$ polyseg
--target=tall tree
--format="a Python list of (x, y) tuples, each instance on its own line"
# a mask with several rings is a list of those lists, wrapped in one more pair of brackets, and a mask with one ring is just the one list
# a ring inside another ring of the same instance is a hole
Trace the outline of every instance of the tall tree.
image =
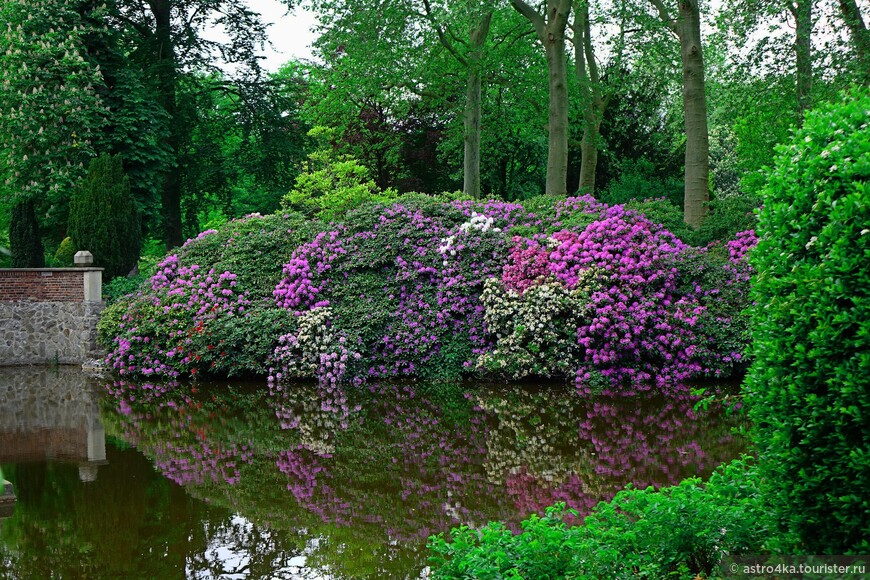
[(550, 195), (567, 195), (568, 139), (568, 91), (565, 34), (572, 6), (573, 0), (547, 0), (544, 15), (523, 0), (510, 0), (513, 7), (531, 23), (539, 40), (543, 45), (546, 57), (548, 73), (549, 103), (548, 120), (548, 153), (546, 187), (546, 193)]
[[(35, 234), (35, 207), (47, 209), (53, 205), (66, 203), (76, 182), (85, 174), (84, 164), (94, 152), (93, 142), (103, 122), (105, 110), (95, 90), (101, 81), (98, 70), (86, 59), (85, 38), (93, 31), (84, 15), (89, 9), (86, 3), (75, 0), (8, 0), (0, 4), (0, 20), (6, 24), (0, 31), (0, 182), (0, 198), (20, 206), (12, 215), (17, 234)], [(34, 266), (41, 263), (44, 258), (29, 251)], [(14, 221), (19, 219), (28, 221), (19, 228)], [(24, 245), (32, 249), (38, 246), (31, 241)], [(24, 239), (16, 235), (19, 245)], [(18, 257), (15, 264), (23, 265)]]
[[(154, 78), (157, 91), (157, 99), (168, 119), (167, 144), (176, 157), (175, 162), (164, 174), (161, 196), (164, 241), (168, 249), (183, 242), (181, 201), (183, 167), (177, 167), (178, 156), (187, 127), (183, 124), (178, 105), (179, 77), (193, 71), (216, 70), (219, 61), (241, 65), (242, 75), (248, 74), (251, 82), (260, 81), (260, 71), (255, 50), (265, 42), (265, 26), (257, 13), (248, 7), (248, 3), (223, 0), (115, 0), (112, 22), (117, 29), (127, 33), (127, 40), (133, 48), (133, 53), (145, 74)], [(207, 39), (203, 32), (214, 28), (223, 30), (228, 40), (224, 42)], [(283, 0), (288, 6), (292, 5), (292, 0)]]
[[(580, 145), (581, 155), (581, 163), (578, 192), (594, 193), (596, 184), (596, 172), (600, 142), (600, 130), (605, 111), (610, 100), (611, 93), (604, 90), (592, 39), (592, 28), (589, 7), (589, 0), (579, 0), (574, 9), (574, 17), (571, 22), (575, 54), (575, 71), (580, 90), (583, 119), (583, 133)], [(620, 23), (619, 35), (614, 45), (613, 63), (611, 68), (613, 72), (621, 71), (622, 54), (624, 47), (624, 17)]]
[(467, 41), (437, 20), (433, 11), (431, 0), (423, 0), (426, 18), (436, 31), (440, 42), (448, 51), (467, 71), (465, 106), (463, 113), (463, 192), (476, 199), (480, 197), (481, 189), (480, 161), (481, 147), (481, 120), (482, 116), (481, 95), (481, 88), (483, 73), (484, 48), (492, 23), (494, 8), (487, 3), (469, 2), (466, 7), (470, 17), (471, 26)]
[(798, 111), (798, 123), (801, 124), (805, 113), (812, 107), (812, 81), (813, 77), (812, 54), (813, 6), (813, 0), (795, 0), (786, 4), (795, 21), (795, 39), (794, 44), (796, 68), (796, 88)]
[(660, 19), (679, 40), (682, 68), (683, 90), (683, 103), (686, 140), (685, 164), (684, 219), (687, 224), (696, 228), (700, 226), (707, 212), (706, 204), (709, 200), (709, 139), (707, 121), (704, 68), (700, 20), (699, 0), (679, 0), (677, 10), (673, 11), (661, 0), (649, 0), (656, 10)]
[(851, 40), (854, 47), (856, 59), (858, 63), (858, 72), (861, 82), (866, 85), (870, 83), (870, 34), (856, 0), (840, 0), (838, 2), (842, 18), (850, 32)]

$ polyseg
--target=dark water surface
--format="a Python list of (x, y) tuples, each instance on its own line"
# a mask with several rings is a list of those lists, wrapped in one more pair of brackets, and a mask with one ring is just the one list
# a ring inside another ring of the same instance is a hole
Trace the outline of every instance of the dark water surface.
[(461, 523), (478, 526), (495, 519), (515, 526), (529, 514), (561, 500), (583, 513), (625, 486), (669, 485), (691, 476), (707, 476), (715, 466), (740, 454), (745, 444), (732, 432), (736, 422), (719, 412), (693, 413), (691, 401), (581, 400), (571, 389), (474, 385), (379, 384), (339, 390), (303, 384), (271, 393), (265, 385), (164, 385), (88, 379), (78, 368), (0, 368), (0, 468), (17, 496), (14, 504), (0, 502), (0, 578), (398, 578), (427, 576), (425, 538)]

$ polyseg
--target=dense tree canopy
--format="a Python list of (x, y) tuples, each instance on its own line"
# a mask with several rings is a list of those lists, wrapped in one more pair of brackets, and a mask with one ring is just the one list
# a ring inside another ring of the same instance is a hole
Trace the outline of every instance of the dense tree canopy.
[[(332, 148), (361, 162), (379, 190), (437, 192), (461, 190), (470, 197), (494, 196), (508, 200), (579, 190), (611, 202), (657, 196), (683, 209), (686, 222), (696, 228), (724, 197), (754, 195), (776, 144), (785, 140), (806, 109), (834, 98), (843, 87), (867, 84), (867, 14), (862, 4), (847, 0), (741, 2), (724, 5), (658, 0), (552, 1), (538, 4), (511, 0), (396, 0), (384, 1), (313, 0), (305, 6), (319, 18), (314, 62), (292, 62), (270, 75), (260, 69), (258, 51), (269, 31), (252, 4), (195, 0), (115, 0), (102, 7), (85, 0), (12, 1), (0, 7), (7, 25), (0, 36), (4, 91), (0, 95), (1, 246), (6, 246), (13, 205), (30, 198), (35, 220), (17, 232), (39, 230), (48, 256), (67, 234), (68, 202), (89, 158), (102, 153), (120, 155), (141, 219), (141, 235), (171, 248), (210, 224), (255, 212), (273, 212), (307, 166), (314, 144), (304, 136), (315, 125), (334, 128)], [(224, 31), (223, 38), (204, 33), (211, 28)]]

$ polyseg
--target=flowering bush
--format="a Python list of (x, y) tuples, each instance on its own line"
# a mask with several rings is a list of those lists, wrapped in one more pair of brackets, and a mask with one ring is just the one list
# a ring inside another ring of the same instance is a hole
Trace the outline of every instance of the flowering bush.
[[(582, 362), (582, 348), (576, 337), (577, 329), (585, 317), (591, 285), (569, 289), (553, 280), (529, 287), (523, 294), (494, 278), (486, 281), (481, 299), (484, 310), (484, 322), (489, 333), (496, 335), (495, 346), (478, 357), (477, 367), (516, 379), (532, 375), (548, 377), (572, 375)], [(593, 278), (594, 270), (586, 270)]]
[[(481, 208), (493, 215), (478, 213), (470, 202), (441, 203), (415, 201), (385, 207), (374, 205), (358, 211), (344, 224), (315, 236), (313, 240), (300, 246), (285, 265), (283, 278), (274, 291), (275, 303), (301, 317), (307, 312), (328, 309), (330, 320), (321, 319), (320, 327), (333, 329), (342, 348), (353, 349), (353, 377), (368, 377), (460, 373), (488, 344), (484, 336), (483, 309), (478, 301), (485, 280), (498, 274), (508, 243), (494, 216), (501, 216), (501, 224), (508, 224), (523, 211), (521, 205), (490, 203)], [(287, 347), (297, 343), (290, 337), (278, 351), (279, 358), (286, 359)], [(340, 358), (351, 353), (337, 353), (343, 375), (347, 369)]]
[(343, 223), (309, 224), (295, 214), (248, 218), (202, 234), (168, 257), (140, 294), (110, 312), (101, 330), (117, 325), (110, 363), (126, 374), (270, 373), (274, 387), (285, 377), (313, 376), (334, 387), (343, 381), (394, 376), (453, 378), (478, 370), (516, 378), (535, 375), (574, 377), (582, 393), (598, 390), (673, 390), (691, 376), (727, 374), (741, 359), (746, 337), (743, 309), (750, 272), (744, 256), (755, 240), (750, 230), (724, 246), (693, 248), (634, 209), (603, 204), (588, 196), (530, 202), (528, 206), (491, 200), (482, 202), (410, 196), (392, 205), (368, 204), (347, 213)]

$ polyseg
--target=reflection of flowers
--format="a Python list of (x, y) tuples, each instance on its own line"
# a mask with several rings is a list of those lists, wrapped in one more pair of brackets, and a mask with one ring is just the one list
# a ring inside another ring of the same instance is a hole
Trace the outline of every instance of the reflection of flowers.
[(361, 409), (357, 404), (352, 410), (343, 385), (322, 384), (307, 385), (279, 384), (271, 383), (270, 404), (274, 409), (275, 415), (280, 421), (282, 429), (298, 431), (302, 444), (309, 449), (324, 453), (333, 453), (336, 434), (348, 428), (352, 412)]
[(592, 402), (573, 397), (520, 391), (508, 397), (492, 396), (488, 391), (477, 396), (478, 404), (491, 414), (494, 427), (488, 431), (486, 465), (488, 480), (494, 484), (507, 486), (507, 492), (520, 513), (539, 511), (557, 501), (563, 501), (583, 514), (599, 501), (608, 500), (628, 482), (638, 487), (673, 485), (687, 477), (703, 473), (732, 458), (740, 447), (726, 427), (711, 429), (707, 418), (698, 417), (692, 410), (693, 403), (689, 398), (639, 401), (615, 397), (600, 397)]
[(214, 413), (202, 413), (202, 404), (186, 395), (175, 393), (179, 386), (178, 382), (137, 384), (126, 381), (117, 381), (107, 387), (108, 392), (117, 402), (121, 428), (127, 441), (133, 443), (152, 458), (156, 467), (168, 478), (180, 485), (215, 483), (237, 484), (240, 479), (240, 465), (253, 461), (254, 453), (249, 442), (226, 441), (209, 437), (214, 429)]
[[(560, 500), (584, 514), (597, 502), (608, 499), (630, 482), (640, 487), (668, 485), (704, 472), (741, 451), (725, 423), (717, 425), (691, 413), (691, 401), (674, 399), (642, 402), (613, 396), (584, 401), (569, 391), (480, 388), (472, 395), (443, 388), (433, 392), (418, 384), (369, 384), (362, 388), (341, 388), (340, 394), (323, 384), (294, 385), (283, 382), (282, 387), (248, 400), (246, 410), (259, 409), (258, 421), (242, 421), (229, 430), (200, 400), (183, 395), (183, 388), (114, 384), (110, 390), (127, 408), (115, 415), (124, 437), (144, 451), (170, 480), (230, 497), (234, 509), (286, 518), (290, 528), (302, 512), (331, 525), (348, 527), (373, 542), (396, 542), (410, 550), (418, 549), (427, 536), (463, 523), (478, 524), (497, 519), (514, 527), (529, 514)], [(221, 417), (235, 414), (228, 400), (220, 400)], [(157, 394), (148, 401), (131, 397), (148, 392)]]
[(238, 483), (240, 479), (239, 465), (243, 462), (251, 463), (253, 454), (246, 444), (239, 447), (234, 444), (224, 448), (212, 448), (206, 441), (177, 445), (169, 440), (156, 445), (149, 450), (154, 456), (154, 464), (166, 477), (180, 485), (194, 484), (201, 485), (208, 482), (217, 483), (224, 482), (230, 485)]

